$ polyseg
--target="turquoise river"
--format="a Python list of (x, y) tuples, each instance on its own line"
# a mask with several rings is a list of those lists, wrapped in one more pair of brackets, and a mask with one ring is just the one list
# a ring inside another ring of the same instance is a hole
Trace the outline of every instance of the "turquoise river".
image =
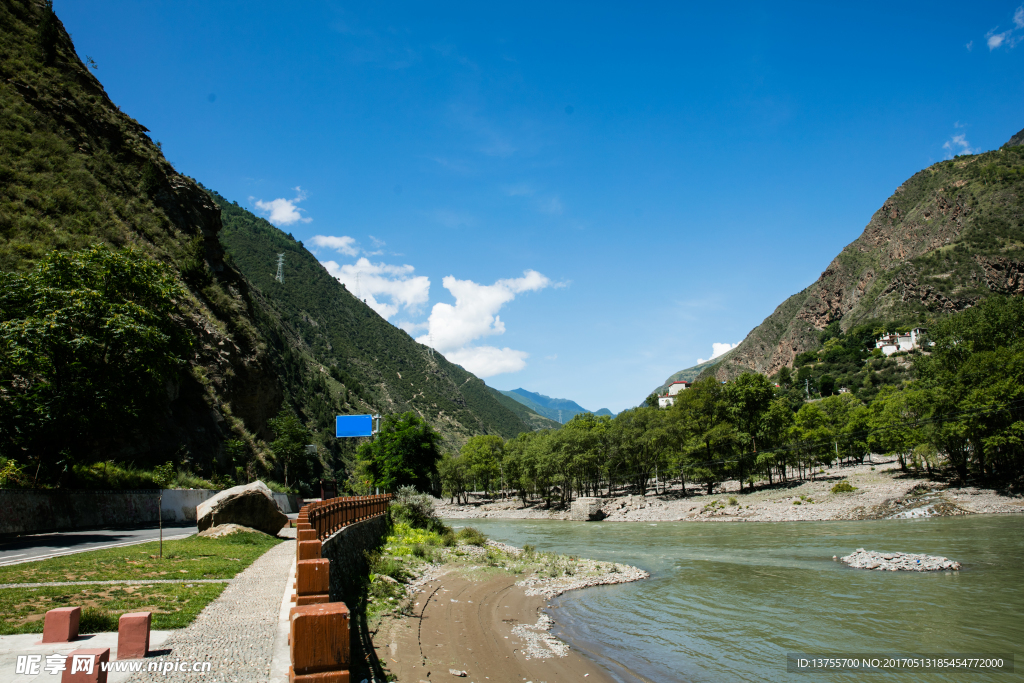
[[(622, 681), (690, 682), (751, 681), (1024, 681), (1024, 659), (1016, 662), (1015, 673), (939, 672), (787, 672), (787, 653), (882, 655), (975, 653), (1014, 654), (1024, 642), (1024, 516), (971, 516), (910, 520), (754, 523), (590, 523), (493, 519), (449, 520), (455, 526), (472, 525), (496, 540), (546, 551), (635, 565), (652, 573), (647, 581), (570, 592), (551, 602), (556, 634), (601, 663)], [(943, 555), (964, 564), (962, 571), (925, 573), (855, 570), (831, 559), (859, 548)]]

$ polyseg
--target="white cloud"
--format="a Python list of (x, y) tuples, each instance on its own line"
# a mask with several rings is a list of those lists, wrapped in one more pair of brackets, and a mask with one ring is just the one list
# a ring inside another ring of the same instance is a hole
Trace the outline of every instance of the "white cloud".
[[(943, 149), (946, 150), (946, 159), (951, 159), (955, 156), (961, 154), (973, 154), (977, 151), (971, 148), (969, 141), (967, 141), (965, 132), (959, 134), (955, 134), (943, 144)], [(962, 128), (958, 121), (955, 125), (956, 128)]]
[(474, 341), (484, 337), (503, 334), (506, 328), (498, 313), (503, 306), (513, 300), (517, 294), (544, 289), (553, 283), (538, 271), (526, 270), (523, 277), (499, 280), (492, 285), (483, 285), (467, 280), (459, 280), (452, 276), (445, 277), (441, 283), (455, 298), (455, 304), (439, 303), (434, 305), (428, 320), (428, 333), (419, 337), (417, 341), (431, 346), (478, 376), (486, 377), (501, 373), (517, 371), (525, 367), (526, 352), (510, 349), (485, 346), (468, 346)]
[(697, 365), (712, 360), (737, 347), (739, 343), (738, 342), (733, 344), (725, 343), (713, 343), (712, 346), (713, 352), (709, 359), (697, 359)]
[(461, 366), (481, 378), (485, 378), (504, 373), (516, 372), (523, 369), (526, 365), (526, 359), (529, 354), (506, 347), (501, 349), (489, 346), (463, 348), (443, 354), (448, 360)]
[[(382, 263), (372, 263), (365, 257), (357, 260), (355, 264), (340, 265), (334, 261), (321, 262), (331, 275), (346, 285), (347, 289), (361, 299), (365, 299), (367, 304), (386, 320), (403, 309), (414, 313), (429, 300), (430, 279), (425, 276), (413, 276), (414, 268), (410, 265), (393, 265)], [(384, 297), (390, 301), (383, 301), (377, 297)]]
[(311, 241), (315, 246), (332, 249), (345, 255), (353, 257), (358, 255), (359, 250), (355, 245), (355, 239), (348, 236), (334, 236), (316, 235), (311, 238)]
[(259, 210), (268, 214), (268, 220), (275, 225), (289, 225), (299, 222), (312, 222), (311, 218), (302, 216), (300, 212), (305, 211), (296, 206), (307, 197), (300, 187), (296, 187), (296, 197), (292, 199), (279, 198), (266, 202), (262, 200), (256, 200), (255, 205)]
[(965, 46), (968, 51), (972, 51), (973, 45), (973, 40), (967, 43), (966, 46)]
[(994, 34), (990, 32), (987, 36), (987, 44), (990, 51), (991, 51), (1001, 46), (1010, 35), (1011, 31), (1006, 31), (998, 34)]
[(1018, 29), (1024, 28), (1024, 6), (1022, 6), (1017, 8), (1013, 16), (1013, 20), (1015, 25)]

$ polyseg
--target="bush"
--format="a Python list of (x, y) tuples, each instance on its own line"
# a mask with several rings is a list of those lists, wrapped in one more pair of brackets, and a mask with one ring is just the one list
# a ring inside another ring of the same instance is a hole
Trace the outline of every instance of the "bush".
[(734, 506), (738, 505), (738, 502), (736, 497), (729, 497), (729, 504), (730, 506)]
[(848, 480), (843, 480), (835, 484), (832, 488), (832, 493), (839, 493), (852, 492), (857, 490), (857, 488), (852, 486)]
[(486, 542), (486, 536), (481, 532), (471, 527), (465, 527), (456, 534), (457, 539), (460, 540), (469, 545), (473, 545), (482, 547)]
[(411, 527), (435, 532), (443, 535), (447, 528), (435, 513), (432, 500), (427, 494), (418, 493), (413, 486), (404, 486), (399, 488), (389, 508), (393, 522), (407, 524)]
[(403, 581), (408, 577), (408, 573), (403, 563), (395, 557), (374, 553), (376, 554), (368, 554), (367, 557), (371, 574), (388, 576), (397, 581)]

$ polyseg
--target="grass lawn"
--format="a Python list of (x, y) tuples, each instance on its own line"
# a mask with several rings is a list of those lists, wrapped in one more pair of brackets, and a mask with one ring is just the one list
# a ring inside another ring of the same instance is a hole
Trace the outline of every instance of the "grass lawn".
[[(158, 542), (92, 551), (0, 568), (0, 584), (122, 580), (199, 579), (231, 579), (283, 539), (257, 533), (239, 533), (215, 539), (195, 536), (164, 543), (163, 559), (159, 558)], [(50, 586), (0, 589), (0, 635), (42, 632), (44, 612), (57, 607), (78, 606), (83, 608), (80, 633), (116, 631), (120, 614), (146, 610), (153, 613), (152, 629), (177, 629), (188, 625), (206, 605), (219, 596), (227, 584), (182, 584)]]
[(43, 632), (44, 612), (57, 607), (79, 606), (83, 608), (80, 633), (116, 631), (120, 615), (127, 612), (148, 611), (153, 612), (152, 629), (178, 629), (188, 625), (206, 605), (219, 596), (227, 584), (166, 584), (121, 586), (111, 585), (73, 586), (0, 589), (0, 635)]
[(256, 533), (238, 533), (216, 539), (193, 536), (185, 539), (163, 542), (163, 559), (158, 558), (159, 542), (153, 542), (123, 547), (84, 552), (45, 560), (0, 567), (0, 584), (17, 583), (37, 583), (94, 580), (199, 579), (232, 578), (268, 550), (282, 541), (278, 538)]

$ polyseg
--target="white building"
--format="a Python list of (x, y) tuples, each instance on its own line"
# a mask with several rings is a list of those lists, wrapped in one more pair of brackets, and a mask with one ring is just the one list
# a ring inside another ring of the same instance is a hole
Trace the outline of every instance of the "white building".
[(659, 397), (658, 401), (660, 408), (666, 408), (671, 406), (674, 404), (675, 396), (681, 391), (690, 388), (691, 383), (686, 381), (675, 381), (669, 387), (667, 393)]
[(890, 334), (884, 336), (876, 340), (876, 348), (880, 348), (884, 355), (889, 356), (897, 352), (908, 351), (921, 348), (921, 337), (927, 332), (922, 328), (915, 328), (908, 333)]

